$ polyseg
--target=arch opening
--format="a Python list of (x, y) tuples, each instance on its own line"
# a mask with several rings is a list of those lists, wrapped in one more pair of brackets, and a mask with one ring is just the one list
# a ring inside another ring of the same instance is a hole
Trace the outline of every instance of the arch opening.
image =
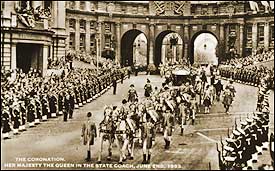
[(124, 34), (121, 39), (121, 65), (124, 66), (132, 66), (136, 64), (143, 65), (143, 66), (148, 64), (148, 49), (147, 38), (145, 34), (142, 31), (135, 29), (131, 30), (130, 30), (125, 33)]
[(171, 30), (167, 30), (162, 32), (156, 37), (155, 46), (155, 53), (154, 64), (158, 67), (162, 62), (162, 64), (167, 63), (181, 63), (184, 61), (183, 54), (183, 41), (181, 37), (177, 32)]
[(206, 65), (211, 64), (217, 65), (219, 64), (218, 47), (219, 43), (217, 38), (212, 32), (206, 31), (202, 31), (197, 33), (196, 33), (191, 40), (191, 46), (190, 51), (191, 49), (190, 58), (190, 64)]

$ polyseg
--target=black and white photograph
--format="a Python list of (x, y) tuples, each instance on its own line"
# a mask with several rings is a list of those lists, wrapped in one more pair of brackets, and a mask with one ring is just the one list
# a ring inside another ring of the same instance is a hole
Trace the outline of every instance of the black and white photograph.
[(274, 170), (274, 1), (1, 1), (1, 170)]

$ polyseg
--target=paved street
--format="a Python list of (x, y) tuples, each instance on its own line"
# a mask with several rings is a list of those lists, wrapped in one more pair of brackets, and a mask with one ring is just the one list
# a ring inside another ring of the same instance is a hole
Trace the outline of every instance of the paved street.
[[(103, 120), (103, 109), (106, 104), (120, 105), (123, 98), (126, 97), (128, 88), (131, 83), (135, 84), (139, 97), (143, 97), (143, 87), (146, 82), (146, 77), (150, 78), (152, 85), (160, 87), (162, 80), (159, 76), (151, 76), (141, 75), (137, 77), (131, 75), (131, 79), (126, 79), (123, 84), (118, 84), (117, 96), (112, 94), (113, 90), (112, 88), (102, 96), (81, 108), (75, 111), (73, 119), (65, 123), (63, 122), (62, 117), (52, 119), (42, 123), (34, 128), (30, 128), (26, 131), (20, 134), (2, 142), (1, 159), (2, 157), (1, 166), (3, 170), (3, 163), (16, 163), (15, 157), (63, 157), (65, 161), (59, 163), (87, 163), (83, 160), (86, 156), (86, 147), (82, 145), (80, 139), (81, 127), (88, 111), (92, 111), (94, 120), (98, 124)], [(237, 94), (229, 115), (224, 113), (224, 109), (220, 102), (216, 102), (212, 108), (210, 114), (198, 114), (197, 119), (194, 126), (188, 125), (183, 136), (179, 136), (180, 130), (179, 126), (176, 127), (173, 137), (171, 149), (164, 151), (164, 142), (162, 134), (157, 135), (156, 142), (153, 148), (151, 163), (156, 164), (180, 164), (182, 169), (210, 169), (218, 169), (218, 159), (216, 149), (216, 142), (219, 142), (221, 136), (225, 138), (227, 135), (227, 129), (233, 127), (236, 118), (237, 123), (247, 117), (248, 113), (252, 113), (256, 107), (257, 93), (257, 88), (251, 86), (235, 83)], [(112, 161), (107, 161), (107, 143), (102, 156), (102, 163), (117, 163), (119, 156), (117, 147), (113, 147), (113, 156)], [(128, 160), (124, 163), (134, 164), (138, 164), (142, 162), (142, 149), (137, 147), (135, 150), (135, 156), (134, 160)], [(274, 130), (274, 92), (272, 91), (270, 95), (271, 115), (270, 129)], [(92, 147), (92, 164), (97, 160), (99, 146), (99, 142)], [(265, 161), (261, 163), (270, 164), (269, 151), (265, 151), (263, 156), (259, 156)], [(43, 169), (51, 169), (49, 168), (40, 168)]]

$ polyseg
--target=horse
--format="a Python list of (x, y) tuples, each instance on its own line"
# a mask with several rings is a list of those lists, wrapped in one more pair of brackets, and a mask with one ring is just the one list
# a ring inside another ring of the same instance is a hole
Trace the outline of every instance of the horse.
[(100, 150), (98, 158), (98, 163), (101, 163), (101, 158), (103, 146), (103, 142), (106, 141), (108, 141), (108, 150), (109, 154), (108, 155), (107, 160), (111, 160), (112, 152), (112, 145), (114, 141), (115, 135), (114, 137), (114, 133), (116, 128), (114, 121), (113, 114), (114, 112), (111, 106), (106, 106), (104, 110), (104, 118), (102, 122), (100, 123), (99, 128), (100, 147)]
[(133, 121), (130, 116), (131, 115), (126, 115), (120, 114), (117, 118), (116, 125), (115, 136), (116, 142), (120, 150), (120, 153), (119, 164), (122, 164), (123, 161), (126, 161), (127, 157), (126, 156), (126, 150), (129, 150), (130, 152), (131, 159), (133, 159), (133, 149), (131, 150), (128, 149), (129, 145), (131, 147), (135, 146), (134, 145), (133, 139), (135, 130), (135, 125)]
[(233, 96), (230, 90), (229, 89), (225, 89), (225, 90), (223, 94), (223, 102), (222, 103), (224, 104), (225, 112), (228, 113), (229, 109), (229, 108), (232, 104), (233, 100)]

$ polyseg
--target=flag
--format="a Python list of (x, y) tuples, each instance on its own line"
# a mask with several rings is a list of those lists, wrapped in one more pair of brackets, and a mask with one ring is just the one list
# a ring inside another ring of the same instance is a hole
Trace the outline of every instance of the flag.
[(253, 1), (249, 1), (250, 7), (253, 11), (259, 11), (259, 8), (257, 2)]

